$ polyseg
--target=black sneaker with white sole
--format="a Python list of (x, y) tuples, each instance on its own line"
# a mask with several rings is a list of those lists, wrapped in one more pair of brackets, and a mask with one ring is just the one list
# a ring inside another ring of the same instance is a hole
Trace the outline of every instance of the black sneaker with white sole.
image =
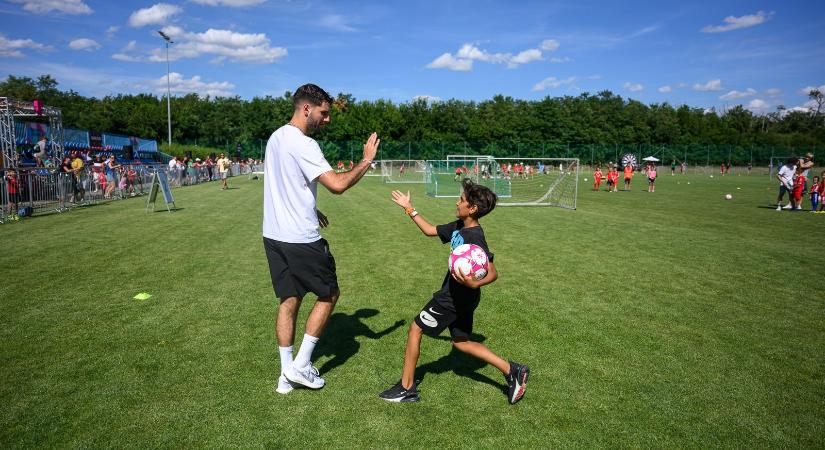
[(413, 386), (409, 389), (403, 388), (401, 381), (400, 381), (393, 386), (383, 392), (379, 393), (379, 397), (387, 401), (394, 402), (418, 402), (420, 399), (417, 389), (417, 383), (414, 382)]
[(508, 399), (510, 404), (514, 404), (521, 399), (525, 392), (530, 370), (528, 366), (520, 364), (510, 361), (510, 372), (506, 377), (508, 384)]

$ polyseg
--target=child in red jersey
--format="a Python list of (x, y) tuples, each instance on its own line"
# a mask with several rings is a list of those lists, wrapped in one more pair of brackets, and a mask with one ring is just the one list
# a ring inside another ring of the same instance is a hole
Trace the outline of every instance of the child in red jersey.
[(794, 179), (792, 194), (791, 196), (792, 210), (797, 211), (801, 211), (801, 200), (805, 185), (806, 181), (806, 177), (804, 175), (804, 170), (801, 166), (797, 166), (796, 175)]
[(610, 167), (607, 176), (607, 188), (608, 192), (617, 192), (618, 173), (616, 167)]
[(600, 167), (597, 166), (596, 170), (593, 175), (594, 177), (594, 181), (593, 190), (598, 191), (600, 190), (600, 186), (603, 174)]
[(811, 212), (816, 212), (819, 204), (822, 190), (822, 184), (818, 176), (815, 176), (814, 175), (810, 192)]

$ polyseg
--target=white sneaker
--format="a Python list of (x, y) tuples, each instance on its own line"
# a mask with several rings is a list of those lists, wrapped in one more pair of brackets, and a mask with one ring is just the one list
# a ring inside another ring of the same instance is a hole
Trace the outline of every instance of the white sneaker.
[(287, 380), (293, 383), (299, 384), (311, 389), (321, 389), (325, 384), (325, 380), (319, 376), (318, 369), (311, 365), (311, 364), (304, 368), (293, 367), (292, 370), (283, 373)]
[(783, 208), (779, 205), (776, 207), (776, 211), (781, 211), (782, 209)]
[(790, 204), (788, 204), (784, 206), (783, 205), (782, 209), (792, 209), (792, 205)]
[(293, 390), (295, 390), (291, 382), (282, 374), (279, 377), (276, 392), (280, 394), (287, 394)]

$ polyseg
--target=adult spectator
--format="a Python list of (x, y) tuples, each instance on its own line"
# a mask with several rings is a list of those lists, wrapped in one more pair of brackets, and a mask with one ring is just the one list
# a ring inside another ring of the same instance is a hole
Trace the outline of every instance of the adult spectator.
[(44, 162), (46, 158), (47, 138), (44, 134), (38, 141), (35, 145), (34, 152), (34, 156), (38, 167), (42, 167), (45, 165)]
[(113, 192), (118, 184), (118, 170), (121, 166), (116, 163), (115, 155), (111, 154), (107, 159), (105, 163), (105, 167), (106, 189), (104, 193), (104, 198), (111, 198)]
[(230, 160), (226, 157), (222, 152), (216, 162), (221, 180), (222, 180), (222, 190), (228, 189), (227, 179), (228, 177), (231, 164)]
[[(791, 193), (793, 188), (794, 178), (797, 166), (801, 160), (792, 155), (779, 170), (776, 176), (780, 184), (776, 210), (780, 211), (783, 209), (791, 209), (792, 207), (790, 200)], [(781, 204), (785, 193), (789, 193), (789, 202), (784, 208)]]
[(76, 186), (77, 190), (75, 201), (79, 203), (83, 201), (85, 196), (84, 175), (83, 171), (85, 164), (83, 156), (79, 153), (75, 153), (72, 160), (71, 165), (75, 179)]
[(807, 179), (809, 179), (809, 173), (810, 169), (814, 167), (814, 160), (813, 162), (814, 157), (813, 153), (807, 152), (804, 157), (799, 159), (798, 166), (803, 170), (802, 175), (806, 180), (803, 191), (807, 193)]
[[(273, 132), (267, 143), (265, 162), (263, 220), (263, 239), (274, 290), (280, 301), (276, 322), (281, 368), (277, 392), (285, 394), (292, 390), (293, 383), (316, 389), (323, 388), (325, 381), (311, 363), (312, 352), (322, 334), (340, 293), (337, 278), (335, 262), (326, 240), (321, 237), (319, 230), (329, 224), (328, 218), (316, 208), (317, 186), (319, 182), (333, 194), (341, 194), (356, 184), (365, 174), (373, 160), (380, 142), (376, 133), (372, 133), (363, 148), (363, 159), (349, 171), (340, 173), (334, 171), (325, 158), (317, 142), (308, 136), (329, 123), (332, 100), (328, 93), (316, 85), (308, 84), (298, 87), (293, 96), (294, 112), (290, 121)], [(310, 292), (318, 297), (307, 319), (304, 337), (297, 355), (293, 361), (293, 346), (296, 318), (303, 297)]]

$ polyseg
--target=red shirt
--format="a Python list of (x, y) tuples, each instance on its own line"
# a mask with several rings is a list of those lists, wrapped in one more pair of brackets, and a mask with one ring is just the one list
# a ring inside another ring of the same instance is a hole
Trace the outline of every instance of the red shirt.
[(15, 177), (6, 176), (6, 182), (7, 190), (8, 194), (17, 194), (18, 192), (18, 179)]
[(624, 177), (627, 178), (632, 178), (633, 169), (632, 167), (628, 165), (629, 166), (625, 166), (623, 170), (624, 172)]
[(601, 179), (603, 175), (601, 171), (602, 170), (598, 170), (594, 172), (593, 176), (598, 180), (600, 180)]
[(818, 193), (820, 193), (822, 189), (822, 183), (818, 183), (811, 186), (811, 194)]

